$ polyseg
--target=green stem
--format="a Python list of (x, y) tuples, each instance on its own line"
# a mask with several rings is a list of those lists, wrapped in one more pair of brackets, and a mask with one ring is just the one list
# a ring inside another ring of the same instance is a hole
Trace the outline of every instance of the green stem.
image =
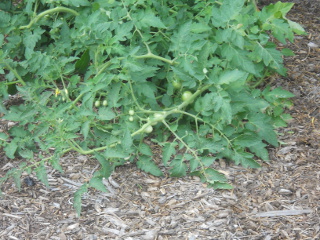
[(144, 110), (140, 105), (137, 100), (134, 94), (133, 88), (132, 85), (130, 78), (128, 81), (132, 97), (134, 101), (138, 108), (142, 111), (144, 111)]
[(190, 113), (183, 111), (179, 110), (175, 110), (177, 111), (174, 111), (174, 113), (178, 113), (182, 114), (187, 115), (193, 118), (197, 121), (200, 121), (204, 123), (205, 124), (209, 125), (213, 130), (217, 131), (220, 135), (221, 136), (226, 139), (226, 140), (231, 147), (232, 145), (232, 144), (228, 137), (221, 131), (218, 129), (213, 125), (207, 122), (201, 118), (198, 117)]
[(183, 141), (183, 139), (178, 136), (174, 131), (172, 131), (170, 127), (164, 119), (162, 122), (169, 130), (175, 137), (177, 139), (184, 145), (187, 150), (185, 151), (189, 151), (195, 158), (199, 163), (200, 164), (202, 169), (204, 169), (204, 165), (203, 164), (199, 158), (196, 152), (197, 151), (195, 151), (189, 147), (189, 145)]
[(139, 56), (135, 56), (136, 60), (137, 59), (152, 58), (155, 59), (165, 62), (171, 65), (173, 65), (175, 62), (172, 60), (167, 59), (160, 56), (154, 54), (150, 52), (147, 53), (147, 54)]
[(85, 150), (80, 147), (76, 142), (72, 140), (73, 141), (68, 141), (68, 145), (69, 144), (71, 148), (70, 149), (85, 155), (92, 154), (95, 152), (96, 152), (108, 149), (109, 148), (116, 147), (114, 146), (118, 145), (118, 143), (114, 143), (107, 146), (100, 147), (89, 150)]
[(76, 16), (80, 14), (71, 9), (64, 7), (55, 7), (57, 8), (50, 9), (43, 12), (39, 14), (31, 20), (29, 24), (24, 26), (22, 26), (18, 29), (22, 30), (21, 29), (31, 28), (31, 26), (37, 22), (43, 17), (46, 15), (52, 14), (58, 12), (65, 12), (70, 13)]
[(23, 85), (24, 87), (26, 84), (21, 77), (17, 72), (16, 70), (12, 68), (9, 64), (5, 63), (7, 68), (13, 73), (18, 80), (19, 81), (15, 81), (15, 83), (19, 83)]
[(213, 85), (211, 84), (207, 84), (209, 85), (205, 85), (199, 89), (194, 93), (192, 94), (190, 98), (182, 103), (178, 106), (171, 110), (173, 111), (180, 110), (184, 108), (191, 103), (201, 94), (210, 87)]
[(147, 127), (152, 125), (152, 124), (151, 120), (150, 122), (145, 123), (140, 129), (135, 132), (131, 134), (131, 138), (132, 137), (141, 133), (144, 133), (146, 128), (147, 128)]
[(100, 75), (105, 69), (111, 65), (111, 61), (107, 61), (109, 62), (105, 63), (97, 73), (96, 76)]
[(68, 108), (70, 109), (76, 106), (74, 105), (83, 97), (84, 93), (81, 93), (72, 103), (72, 105)]

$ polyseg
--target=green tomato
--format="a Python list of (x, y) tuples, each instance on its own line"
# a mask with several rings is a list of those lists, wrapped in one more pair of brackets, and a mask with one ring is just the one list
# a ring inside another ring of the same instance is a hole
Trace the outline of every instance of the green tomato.
[(103, 106), (107, 106), (108, 104), (107, 100), (104, 100), (102, 103)]
[(158, 121), (160, 121), (164, 120), (165, 116), (164, 118), (165, 112), (161, 112), (163, 113), (154, 113), (154, 119)]
[(134, 121), (134, 117), (133, 116), (129, 116), (129, 121), (132, 122)]
[(183, 91), (182, 97), (182, 101), (186, 101), (190, 99), (193, 94), (189, 91), (185, 91), (184, 93)]
[(148, 126), (144, 129), (145, 134), (146, 133), (151, 133), (153, 131), (153, 127), (150, 125)]
[(95, 100), (95, 107), (99, 107), (101, 103), (98, 99), (96, 102)]
[(151, 124), (151, 126), (153, 126), (157, 125), (158, 121), (153, 120), (155, 119), (150, 119), (148, 116), (147, 121), (147, 122)]
[(175, 90), (176, 89), (180, 89), (182, 85), (181, 82), (182, 81), (177, 80), (173, 80), (172, 84)]
[(131, 109), (129, 111), (129, 115), (133, 116), (135, 113), (135, 111)]

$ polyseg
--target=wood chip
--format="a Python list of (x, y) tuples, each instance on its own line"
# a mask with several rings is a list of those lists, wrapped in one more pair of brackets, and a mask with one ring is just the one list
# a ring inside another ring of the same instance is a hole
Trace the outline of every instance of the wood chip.
[(287, 210), (275, 211), (263, 212), (255, 214), (256, 217), (271, 217), (286, 216), (290, 216), (304, 214), (308, 214), (314, 212), (310, 209), (305, 209), (303, 210)]

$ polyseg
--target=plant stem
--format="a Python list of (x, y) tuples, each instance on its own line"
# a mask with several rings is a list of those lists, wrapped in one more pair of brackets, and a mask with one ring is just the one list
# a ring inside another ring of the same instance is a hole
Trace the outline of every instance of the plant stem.
[[(15, 81), (15, 83), (21, 83), (24, 87), (26, 84), (21, 77), (17, 72), (16, 70), (12, 68), (9, 64), (5, 63), (7, 68), (13, 73), (18, 80), (19, 81)], [(11, 84), (13, 84), (12, 82)]]
[(73, 100), (72, 104), (69, 108), (69, 109), (73, 108), (78, 101), (83, 97), (84, 93), (82, 93), (74, 100)]
[(150, 52), (147, 53), (147, 54), (139, 56), (135, 56), (136, 59), (151, 58), (159, 60), (167, 63), (171, 65), (173, 65), (175, 62), (172, 60), (167, 59), (160, 56), (154, 54)]
[(22, 26), (19, 28), (20, 30), (24, 29), (29, 28), (43, 17), (46, 15), (52, 14), (58, 12), (65, 12), (70, 13), (77, 16), (78, 15), (80, 15), (77, 12), (71, 9), (64, 7), (55, 7), (57, 8), (50, 9), (43, 12), (39, 14), (31, 20), (29, 24), (24, 26)]

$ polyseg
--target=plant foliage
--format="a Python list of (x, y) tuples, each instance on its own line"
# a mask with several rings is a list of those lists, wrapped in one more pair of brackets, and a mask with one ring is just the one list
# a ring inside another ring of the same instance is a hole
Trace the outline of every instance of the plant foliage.
[[(79, 214), (81, 207), (81, 195), (91, 187), (106, 191), (101, 179), (109, 177), (116, 167), (132, 161), (141, 169), (156, 176), (162, 176), (165, 169), (174, 177), (181, 177), (187, 174), (199, 176), (202, 181), (215, 188), (231, 188), (225, 176), (212, 168), (212, 164), (218, 159), (228, 159), (244, 166), (254, 168), (259, 167), (257, 160), (269, 161), (266, 146), (278, 146), (276, 127), (285, 126), (290, 116), (284, 113), (285, 108), (291, 106), (289, 99), (294, 95), (280, 88), (257, 87), (265, 77), (273, 73), (284, 75), (283, 56), (293, 54), (289, 49), (278, 50), (274, 38), (283, 44), (294, 39), (294, 33), (303, 35), (304, 31), (298, 24), (287, 19), (286, 14), (294, 4), (277, 2), (257, 11), (254, 1), (236, 0), (187, 0), (152, 0), (148, 1), (138, 0), (27, 0), (23, 1), (1, 1), (0, 6), (0, 72), (2, 76), (0, 91), (3, 101), (16, 92), (25, 100), (23, 104), (6, 107), (1, 100), (0, 107), (4, 119), (19, 122), (6, 133), (0, 133), (1, 145), (7, 156), (12, 159), (19, 156), (26, 160), (18, 168), (9, 170), (1, 182), (12, 176), (20, 189), (20, 177), (23, 172), (35, 172), (38, 178), (48, 187), (45, 165), (49, 164), (59, 171), (63, 171), (59, 162), (60, 157), (71, 151), (93, 156), (101, 165), (90, 181), (82, 186), (75, 195), (75, 206)], [(143, 141), (147, 137), (162, 148), (162, 161), (159, 165), (154, 160), (151, 148)]]

